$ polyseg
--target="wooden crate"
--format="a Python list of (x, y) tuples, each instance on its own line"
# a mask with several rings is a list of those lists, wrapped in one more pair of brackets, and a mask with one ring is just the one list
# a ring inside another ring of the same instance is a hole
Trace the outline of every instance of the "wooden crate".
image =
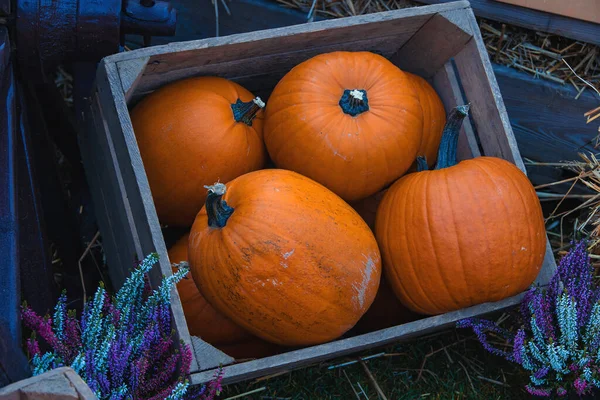
[[(138, 99), (167, 83), (192, 76), (216, 75), (235, 80), (265, 100), (281, 77), (295, 65), (317, 54), (337, 50), (368, 50), (385, 56), (401, 68), (421, 75), (431, 82), (441, 97), (448, 111), (457, 104), (472, 103), (471, 116), (464, 124), (459, 143), (459, 157), (463, 159), (484, 154), (509, 160), (525, 171), (488, 57), (469, 3), (464, 0), (449, 3), (305, 24), (216, 38), (165, 45), (117, 54), (104, 59), (99, 67), (95, 87), (86, 116), (87, 128), (80, 136), (81, 150), (103, 238), (103, 244), (113, 283), (118, 286), (125, 280), (133, 260), (156, 251), (162, 260), (151, 272), (151, 282), (157, 285), (162, 275), (171, 275), (170, 261), (131, 123), (128, 110)], [(495, 303), (488, 303), (378, 331), (261, 359), (238, 363), (198, 338), (190, 337), (178, 295), (173, 291), (172, 311), (179, 337), (194, 347), (195, 357), (192, 367), (192, 383), (199, 384), (211, 379), (219, 363), (227, 365), (224, 383), (230, 383), (304, 366), (343, 355), (399, 341), (451, 326), (461, 319), (500, 310), (518, 303), (523, 294)], [(537, 283), (545, 284), (556, 267), (550, 245)]]

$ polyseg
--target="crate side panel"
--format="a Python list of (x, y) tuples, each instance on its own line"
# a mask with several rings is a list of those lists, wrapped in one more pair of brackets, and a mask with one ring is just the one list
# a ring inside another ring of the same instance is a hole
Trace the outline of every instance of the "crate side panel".
[(437, 14), (423, 25), (411, 38), (407, 43), (403, 45), (395, 55), (390, 60), (402, 69), (429, 79), (453, 56), (460, 51), (472, 36), (472, 29), (465, 19), (464, 10), (458, 10)]
[[(456, 77), (451, 61), (447, 61), (444, 66), (437, 71), (433, 78), (433, 86), (440, 97), (444, 105), (447, 115), (455, 106), (467, 104), (462, 95), (460, 85)], [(457, 158), (461, 160), (477, 157), (481, 155), (476, 135), (469, 119), (465, 119), (461, 128), (457, 150)]]
[[(223, 47), (251, 42), (258, 46), (256, 50), (262, 53), (268, 53), (269, 46), (277, 46), (276, 42), (312, 33), (317, 43), (319, 37), (331, 41), (330, 37), (338, 35), (338, 32), (354, 32), (355, 27), (360, 26), (378, 24), (400, 19), (427, 18), (437, 13), (447, 11), (465, 9), (470, 7), (469, 1), (454, 1), (448, 4), (425, 6), (383, 12), (358, 16), (326, 20), (252, 32), (185, 42), (173, 43), (161, 46), (157, 46), (116, 54), (105, 58), (106, 61), (115, 62), (144, 57), (161, 57), (168, 54), (191, 52), (206, 48)], [(235, 54), (229, 55), (217, 55), (222, 62), (227, 57), (239, 58)], [(347, 36), (344, 40), (348, 40)]]
[[(464, 90), (466, 99), (471, 105), (471, 113), (484, 155), (499, 157), (511, 161), (524, 172), (526, 172), (517, 145), (494, 73), (480, 33), (477, 31), (461, 52), (456, 55), (454, 59), (458, 72), (458, 77)], [(469, 11), (469, 18), (475, 28), (476, 22), (474, 15)]]
[(100, 204), (95, 208), (99, 211), (98, 215), (103, 241), (109, 239), (108, 246), (114, 246), (114, 252), (107, 248), (108, 266), (111, 277), (111, 281), (117, 288), (123, 283), (127, 276), (128, 271), (133, 265), (136, 255), (136, 247), (134, 242), (135, 232), (130, 228), (123, 196), (118, 180), (119, 168), (116, 164), (109, 140), (109, 127), (103, 117), (102, 104), (97, 96), (94, 96), (94, 102), (92, 106), (92, 118), (94, 122), (94, 129), (85, 133), (87, 146), (87, 157), (93, 164), (92, 173), (96, 174), (97, 179), (89, 183), (100, 196)]
[[(411, 37), (413, 33), (405, 33), (366, 40), (357, 40), (342, 42), (331, 45), (308, 46), (304, 49), (292, 51), (286, 49), (279, 53), (258, 55), (256, 50), (253, 57), (239, 59), (217, 63), (198, 62), (186, 67), (181, 66), (156, 73), (147, 73), (142, 76), (136, 89), (136, 93), (147, 93), (173, 81), (196, 76), (218, 76), (237, 81), (241, 78), (247, 80), (254, 76), (273, 76), (270, 82), (261, 81), (262, 86), (272, 89), (278, 81), (275, 77), (281, 77), (296, 65), (319, 54), (337, 51), (370, 51), (388, 58), (392, 55)], [(200, 61), (211, 56), (205, 56), (199, 51), (197, 56)], [(152, 69), (152, 64), (147, 69)]]
[[(405, 340), (445, 328), (452, 327), (456, 322), (465, 318), (480, 316), (493, 312), (503, 310), (519, 303), (525, 294), (521, 294), (495, 303), (486, 303), (461, 310), (427, 318), (394, 327), (328, 343), (256, 360), (228, 366), (225, 372), (223, 383), (228, 384), (263, 376), (285, 370), (295, 369), (349, 354)], [(204, 383), (210, 380), (214, 374), (214, 370), (191, 375), (192, 384), (196, 385)]]
[[(121, 281), (125, 279), (124, 272), (120, 266), (124, 265), (114, 233), (116, 230), (112, 225), (111, 219), (109, 216), (114, 205), (107, 197), (102, 188), (102, 183), (101, 175), (105, 169), (103, 165), (104, 160), (98, 146), (96, 137), (103, 128), (103, 125), (97, 123), (94, 110), (98, 106), (95, 95), (84, 116), (84, 126), (78, 137), (78, 141), (87, 181), (91, 192), (93, 206), (101, 235), (102, 241), (107, 263), (111, 276), (111, 280)], [(111, 266), (118, 266), (111, 271)]]
[[(172, 276), (172, 268), (168, 256), (166, 247), (152, 198), (151, 192), (130, 120), (122, 85), (118, 72), (117, 67), (114, 63), (104, 63), (103, 74), (99, 74), (99, 82), (104, 89), (99, 94), (102, 101), (110, 103), (110, 107), (105, 111), (107, 121), (111, 127), (110, 135), (114, 143), (114, 152), (120, 166), (120, 175), (123, 181), (123, 187), (131, 216), (130, 222), (135, 232), (135, 237), (142, 257), (154, 252), (159, 255), (158, 266), (153, 267), (149, 274), (151, 282), (154, 287), (160, 284), (164, 276)], [(191, 340), (185, 319), (180, 299), (177, 291), (174, 287), (171, 294), (171, 310), (176, 330), (181, 340), (191, 346)], [(192, 371), (196, 371), (199, 366), (195, 358), (192, 362)]]

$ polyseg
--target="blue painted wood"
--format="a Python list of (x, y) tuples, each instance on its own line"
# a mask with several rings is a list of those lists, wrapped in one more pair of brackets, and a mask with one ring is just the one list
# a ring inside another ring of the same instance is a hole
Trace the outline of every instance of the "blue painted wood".
[(522, 156), (536, 161), (553, 162), (578, 159), (578, 153), (584, 151), (595, 151), (593, 144), (595, 138), (598, 133), (598, 124), (586, 124), (586, 119), (583, 114), (599, 105), (600, 99), (592, 90), (588, 90), (581, 95), (579, 99), (575, 101), (576, 91), (571, 85), (562, 85), (544, 80), (502, 65), (495, 64), (494, 69), (501, 91)]
[(21, 325), (19, 315), (21, 296), (19, 236), (20, 232), (20, 217), (25, 210), (20, 210), (19, 172), (20, 148), (18, 130), (19, 125), (16, 86), (12, 64), (10, 42), (6, 27), (0, 27), (0, 111), (0, 170), (0, 387), (28, 377), (30, 373), (25, 356), (21, 350)]

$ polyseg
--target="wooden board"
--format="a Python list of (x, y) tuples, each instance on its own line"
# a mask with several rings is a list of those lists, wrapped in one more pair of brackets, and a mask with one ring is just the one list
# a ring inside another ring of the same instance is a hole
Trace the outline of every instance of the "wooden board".
[(568, 1), (562, 0), (494, 0), (515, 5), (564, 16), (594, 23), (600, 24), (600, 3), (596, 0), (572, 0)]
[[(534, 30), (556, 34), (569, 38), (593, 44), (600, 45), (600, 25), (590, 22), (578, 20), (563, 16), (532, 9), (525, 8), (492, 0), (470, 0), (470, 4), (477, 16), (522, 27)], [(418, 2), (426, 4), (441, 4), (450, 2), (453, 0), (417, 0)]]
[[(103, 60), (98, 71), (95, 99), (91, 106), (102, 121), (85, 141), (96, 143), (96, 137), (110, 136), (110, 140), (98, 147), (88, 146), (88, 156), (94, 149), (100, 156), (84, 161), (92, 179), (91, 186), (114, 185), (112, 189), (99, 188), (108, 198), (97, 209), (104, 222), (101, 229), (114, 229), (117, 223), (110, 220), (108, 214), (119, 220), (120, 232), (107, 232), (117, 245), (122, 242), (141, 254), (157, 251), (161, 257), (160, 265), (153, 273), (152, 283), (156, 284), (159, 274), (170, 275), (171, 271), (165, 244), (129, 116), (128, 107), (140, 96), (174, 80), (206, 74), (222, 74), (245, 85), (253, 83), (266, 97), (283, 74), (301, 60), (316, 54), (337, 49), (366, 50), (381, 53), (400, 64), (405, 57), (413, 59), (412, 64), (433, 83), (447, 108), (467, 100), (476, 109), (463, 130), (462, 146), (466, 157), (481, 153), (503, 157), (523, 168), (522, 162), (501, 96), (471, 10), (467, 2), (458, 2), (299, 25), (284, 29), (276, 29), (155, 47), (114, 55)], [(419, 335), (451, 325), (459, 319), (502, 309), (519, 302), (519, 296), (496, 303), (485, 304), (391, 328), (258, 360), (227, 366), (226, 382), (237, 381), (323, 360)], [(203, 383), (214, 375), (214, 366), (229, 359), (198, 338), (190, 339), (178, 296), (174, 292), (172, 308), (177, 330), (182, 338), (193, 343), (195, 349), (209, 349), (197, 354), (192, 379), (194, 383)], [(538, 282), (544, 285), (556, 266), (551, 251), (547, 255)], [(435, 57), (430, 66), (419, 57), (418, 46), (430, 46), (423, 58)], [(111, 204), (124, 209), (117, 213), (107, 210)], [(447, 40), (435, 40), (437, 30)], [(128, 266), (112, 265), (110, 271)], [(114, 272), (114, 276), (125, 276), (125, 272)], [(102, 174), (119, 175), (104, 178)], [(126, 259), (125, 254), (114, 259)]]

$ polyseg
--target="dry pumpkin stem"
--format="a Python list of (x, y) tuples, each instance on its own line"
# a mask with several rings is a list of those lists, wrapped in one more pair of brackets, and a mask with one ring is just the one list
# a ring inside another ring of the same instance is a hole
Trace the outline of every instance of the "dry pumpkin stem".
[(215, 228), (222, 228), (226, 226), (227, 221), (234, 211), (234, 209), (227, 204), (222, 198), (226, 191), (226, 185), (218, 182), (213, 185), (204, 187), (208, 190), (208, 195), (206, 201), (206, 207), (208, 218), (208, 226)]

